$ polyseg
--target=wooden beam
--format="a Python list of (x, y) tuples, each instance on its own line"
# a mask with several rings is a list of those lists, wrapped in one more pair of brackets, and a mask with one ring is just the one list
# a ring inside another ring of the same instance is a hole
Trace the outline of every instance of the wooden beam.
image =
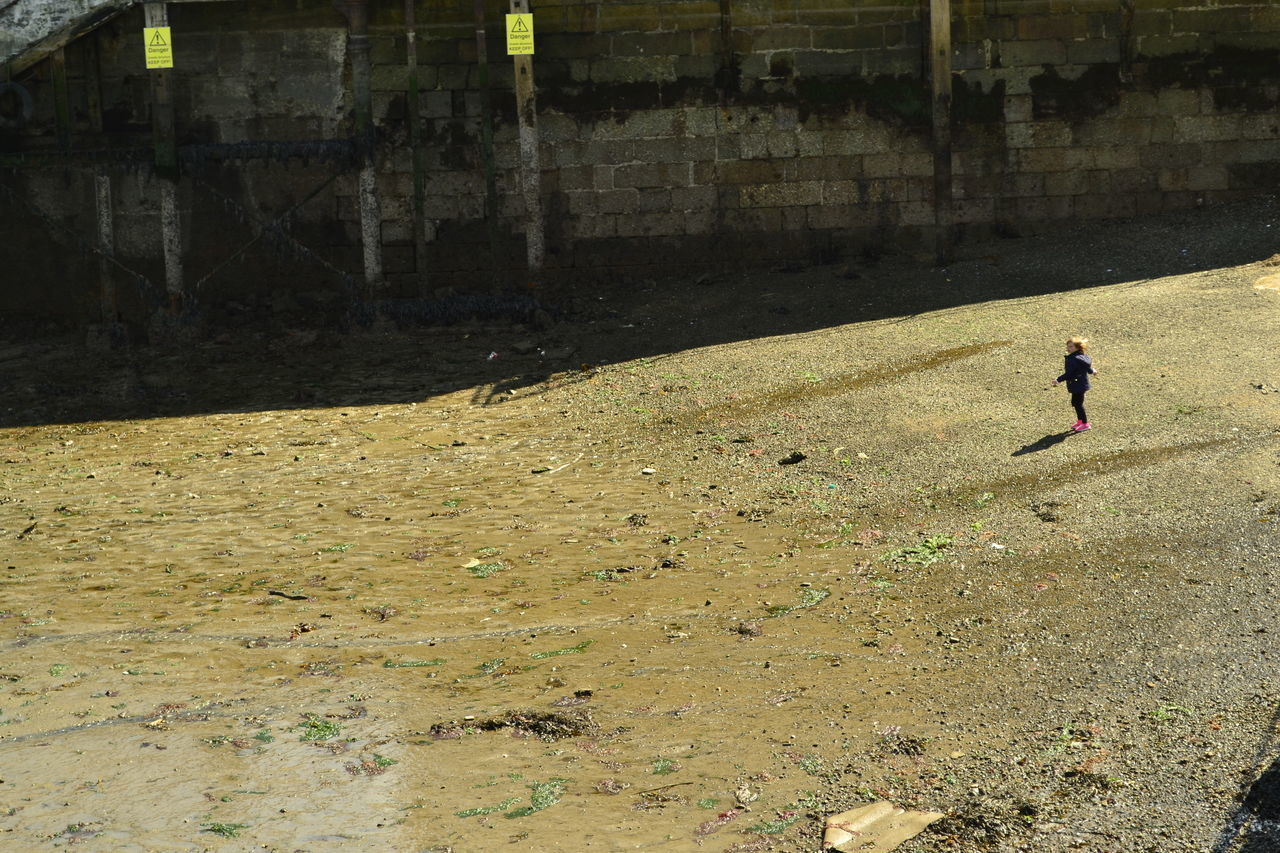
[(486, 186), (485, 215), (489, 244), (489, 261), (492, 271), (496, 273), (503, 262), (500, 235), (498, 224), (497, 183), (494, 147), (494, 127), (488, 52), (485, 0), (474, 0), (475, 35), (477, 54), (478, 83), (480, 96), (482, 151)]

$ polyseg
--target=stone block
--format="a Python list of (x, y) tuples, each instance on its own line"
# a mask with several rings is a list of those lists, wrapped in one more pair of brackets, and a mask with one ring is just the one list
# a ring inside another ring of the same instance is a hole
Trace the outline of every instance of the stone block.
[(862, 162), (860, 157), (852, 156), (794, 158), (785, 164), (786, 179), (790, 181), (817, 180), (839, 180), (855, 178), (862, 174)]
[(599, 3), (597, 14), (597, 27), (600, 32), (646, 32), (661, 30), (662, 21), (655, 3), (633, 4), (614, 1)]
[(803, 78), (832, 76), (844, 76), (860, 73), (859, 55), (846, 51), (808, 50), (798, 50), (793, 52), (796, 75)]
[(803, 49), (813, 47), (814, 31), (811, 27), (787, 26), (776, 26), (761, 30), (754, 34), (752, 46), (753, 50), (764, 53), (769, 53), (782, 50)]
[(794, 132), (775, 131), (765, 134), (768, 156), (772, 158), (792, 158), (796, 156), (797, 152), (796, 136)]
[(1241, 118), (1241, 139), (1248, 140), (1273, 140), (1280, 139), (1280, 117), (1273, 113), (1260, 115), (1246, 115)]
[(823, 185), (821, 181), (802, 181), (787, 183), (777, 183), (758, 185), (745, 185), (741, 187), (741, 204), (743, 208), (803, 206), (817, 204), (822, 201), (822, 189)]
[(1200, 93), (1193, 89), (1163, 89), (1157, 95), (1157, 109), (1159, 113), (1167, 116), (1184, 117), (1198, 114), (1200, 110)]
[(781, 162), (765, 160), (743, 160), (741, 161), (724, 161), (716, 163), (716, 182), (739, 185), (775, 183), (784, 179), (785, 165)]
[(786, 207), (781, 210), (781, 226), (784, 232), (792, 232), (806, 230), (808, 227), (808, 208), (804, 207)]
[(850, 54), (849, 67), (838, 73), (860, 73), (864, 77), (871, 78), (882, 75), (894, 76), (909, 75), (918, 75), (924, 73), (922, 61), (922, 51), (918, 45), (910, 43), (902, 46), (871, 50)]
[(736, 138), (741, 158), (745, 160), (766, 159), (770, 157), (768, 145), (768, 135), (764, 133), (741, 133)]
[(716, 227), (718, 219), (716, 211), (712, 208), (684, 210), (684, 230), (686, 234), (704, 234), (712, 232)]
[(1056, 172), (1044, 174), (1044, 192), (1045, 196), (1078, 195), (1086, 192), (1090, 189), (1089, 172), (1078, 171), (1070, 172)]
[(634, 189), (612, 190), (596, 191), (596, 205), (598, 213), (609, 214), (634, 213), (638, 211), (639, 191)]
[(1007, 194), (1015, 198), (1040, 197), (1044, 196), (1044, 175), (1039, 173), (1014, 173), (1007, 183)]
[(1133, 168), (1131, 169), (1116, 169), (1111, 171), (1110, 184), (1113, 193), (1124, 195), (1129, 195), (1156, 190), (1157, 186), (1155, 172), (1145, 168)]
[(817, 27), (839, 26), (853, 24), (857, 19), (856, 4), (834, 0), (794, 0), (786, 5), (794, 6), (794, 21), (799, 24)]
[(1006, 96), (1004, 103), (1004, 115), (1006, 123), (1023, 122), (1030, 122), (1033, 117), (1033, 97), (1028, 94), (1020, 95)]
[(1140, 162), (1145, 167), (1153, 169), (1169, 169), (1196, 165), (1201, 161), (1202, 149), (1200, 144), (1163, 144), (1147, 146), (1140, 151)]
[(1195, 34), (1184, 34), (1175, 36), (1165, 35), (1155, 35), (1139, 36), (1136, 40), (1138, 53), (1140, 57), (1155, 59), (1198, 52), (1200, 48), (1200, 37)]
[(1135, 216), (1137, 212), (1135, 197), (1110, 194), (1098, 194), (1093, 193), (1075, 196), (1071, 199), (1073, 216), (1082, 220), (1106, 219)]
[(594, 135), (599, 138), (639, 139), (657, 137), (668, 137), (674, 134), (677, 115), (684, 112), (673, 109), (656, 109), (638, 111), (625, 116), (619, 121), (602, 122), (596, 126)]
[(614, 33), (610, 40), (611, 47), (608, 55), (617, 56), (638, 56), (689, 55), (692, 50), (692, 40), (689, 31), (648, 31), (642, 32)]
[(614, 182), (616, 187), (621, 188), (633, 187), (638, 188), (687, 186), (691, 184), (691, 172), (689, 164), (654, 164), (643, 163), (631, 165), (620, 165), (614, 169)]
[(672, 210), (672, 191), (665, 188), (652, 188), (638, 191), (635, 211), (642, 213), (653, 213), (666, 212)]
[(725, 210), (723, 219), (726, 229), (733, 231), (756, 232), (773, 232), (779, 230), (781, 226), (781, 214), (778, 208), (751, 208), (745, 209)]
[(1174, 121), (1176, 138), (1180, 141), (1190, 143), (1237, 140), (1241, 135), (1241, 116), (1236, 114), (1175, 116)]
[(821, 201), (823, 205), (850, 205), (859, 203), (861, 199), (861, 193), (859, 180), (826, 180), (822, 185)]
[(719, 131), (719, 121), (718, 108), (712, 107), (700, 107), (681, 110), (681, 118), (677, 120), (677, 125), (682, 121), (684, 133), (690, 136), (700, 137), (716, 135)]
[(890, 178), (876, 177), (865, 181), (865, 198), (867, 202), (876, 203), (896, 201), (907, 198), (908, 188), (908, 182), (901, 178)]
[(972, 224), (989, 223), (995, 221), (995, 199), (988, 197), (956, 200), (952, 202), (952, 220), (958, 224)]
[(691, 138), (679, 139), (680, 147), (680, 160), (693, 162), (714, 160), (718, 149), (717, 140), (705, 137)]
[(1054, 147), (1065, 147), (1073, 144), (1072, 126), (1066, 122), (1051, 120), (1009, 123), (1005, 124), (1005, 144), (1012, 149)]
[(639, 161), (650, 163), (683, 163), (689, 160), (685, 155), (684, 140), (676, 137), (664, 137), (637, 140), (635, 144), (636, 157)]
[(1067, 45), (1068, 53), (1068, 59), (1071, 64), (1088, 65), (1111, 63), (1119, 63), (1121, 58), (1120, 41), (1115, 38), (1096, 38), (1086, 40), (1071, 42)]
[(711, 29), (719, 27), (720, 7), (718, 0), (685, 0), (685, 2), (670, 2), (662, 4), (660, 11), (663, 29), (688, 31)]
[(1075, 140), (1077, 144), (1090, 147), (1107, 148), (1119, 145), (1144, 145), (1150, 142), (1152, 126), (1149, 120), (1134, 118), (1119, 118), (1101, 117), (1075, 126)]
[(878, 26), (870, 27), (846, 26), (842, 27), (825, 27), (813, 30), (812, 47), (819, 50), (836, 51), (865, 50), (882, 49), (885, 45), (884, 29)]
[(1032, 222), (1041, 222), (1056, 221), (1070, 218), (1073, 214), (1073, 196), (1059, 196), (1058, 197), (1022, 198), (1017, 199), (1014, 205), (1016, 219)]
[(590, 166), (566, 166), (555, 171), (558, 188), (563, 191), (581, 191), (594, 192), (594, 168)]
[(693, 211), (714, 209), (717, 204), (717, 189), (713, 186), (692, 186), (675, 188), (670, 191), (670, 205), (673, 210)]
[(808, 227), (820, 230), (828, 230), (850, 228), (860, 220), (861, 210), (855, 205), (824, 204), (814, 206), (806, 209)]
[(1126, 144), (1124, 145), (1103, 146), (1095, 149), (1095, 163), (1098, 168), (1110, 170), (1138, 169), (1140, 165), (1140, 144)]
[(1229, 174), (1227, 165), (1199, 165), (1186, 168), (1186, 189), (1193, 191), (1202, 191), (1225, 190), (1229, 189)]
[(593, 239), (613, 237), (617, 236), (617, 215), (595, 215), (578, 217), (570, 220), (566, 223), (566, 229), (571, 237), (578, 239)]
[(629, 215), (619, 215), (617, 219), (617, 236), (676, 236), (684, 233), (684, 224), (685, 218), (683, 213), (667, 212)]
[(1011, 157), (1017, 162), (1019, 169), (1030, 172), (1049, 172), (1070, 171), (1091, 168), (1095, 165), (1092, 150), (1073, 148), (1033, 148), (1031, 149), (1021, 149), (1011, 153)]
[(674, 56), (659, 56), (657, 57), (611, 57), (597, 58), (590, 61), (590, 81), (597, 83), (642, 82), (670, 82), (677, 79)]

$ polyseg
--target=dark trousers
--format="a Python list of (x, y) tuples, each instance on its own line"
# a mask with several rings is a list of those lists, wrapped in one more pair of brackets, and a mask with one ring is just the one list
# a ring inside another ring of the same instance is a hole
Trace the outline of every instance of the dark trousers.
[(1088, 421), (1084, 406), (1084, 401), (1085, 391), (1072, 392), (1070, 397), (1072, 405), (1080, 421), (1087, 423)]

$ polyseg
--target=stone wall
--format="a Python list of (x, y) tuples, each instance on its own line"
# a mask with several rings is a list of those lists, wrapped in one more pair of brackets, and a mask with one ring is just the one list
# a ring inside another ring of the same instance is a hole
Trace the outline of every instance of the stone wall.
[[(572, 278), (610, 271), (646, 275), (672, 268), (823, 261), (886, 250), (930, 248), (935, 209), (924, 3), (895, 0), (534, 0), (543, 200), (547, 213), (549, 275)], [(955, 0), (953, 7), (954, 219), (963, 238), (992, 232), (1023, 233), (1065, 220), (1133, 216), (1224, 201), (1275, 188), (1280, 168), (1280, 6), (1261, 0)], [(402, 2), (372, 2), (374, 112), (381, 140), (378, 169), (387, 296), (521, 280), (524, 251), (511, 61), (505, 54), (501, 3), (487, 3), (499, 242), (494, 247), (484, 221), (486, 190), (480, 81), (472, 0), (433, 0), (417, 4), (427, 256), (418, 257), (412, 226), (414, 159), (408, 140), (406, 40)], [(179, 141), (186, 146), (325, 139), (352, 134), (351, 72), (343, 19), (328, 0), (263, 0), (170, 5), (178, 67), (174, 70)], [(193, 275), (222, 263), (227, 243), (253, 236), (243, 214), (277, 216), (332, 176), (326, 188), (299, 208), (289, 232), (328, 264), (360, 276), (359, 220), (354, 169), (319, 154), (193, 168), (183, 188)], [(76, 149), (148, 144), (151, 115), (137, 9), (67, 47)], [(90, 230), (85, 178), (23, 166), (0, 181), (78, 234)], [(135, 268), (154, 271), (159, 248), (142, 178), (122, 173), (120, 253)], [(20, 130), (0, 130), (0, 154), (50, 148), (57, 138), (51, 76), (36, 65), (23, 80), (36, 96), (36, 117)], [(332, 272), (293, 252), (270, 277), (276, 286), (331, 287)], [(103, 131), (89, 128), (84, 58), (96, 53), (101, 70)], [(252, 270), (280, 260), (255, 248), (242, 259), (251, 274), (211, 281), (208, 294), (253, 290)]]

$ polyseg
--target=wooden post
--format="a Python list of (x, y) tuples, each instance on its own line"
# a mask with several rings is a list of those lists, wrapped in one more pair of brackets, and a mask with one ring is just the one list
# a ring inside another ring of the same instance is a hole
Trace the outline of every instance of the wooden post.
[[(540, 277), (545, 256), (544, 220), (541, 201), (539, 143), (535, 87), (531, 55), (515, 55), (514, 60), (515, 86), (519, 127), (519, 146), (521, 158), (521, 188), (525, 206), (527, 262), (530, 276), (536, 281)], [(529, 14), (529, 0), (510, 0), (511, 14)]]
[(930, 14), (929, 18), (933, 140), (935, 223), (937, 264), (944, 265), (950, 262), (953, 248), (952, 220), (953, 188), (952, 165), (951, 106), (952, 102), (951, 19), (950, 0), (930, 0)]
[[(160, 219), (166, 276), (166, 286), (170, 313), (176, 315), (181, 310), (183, 298), (182, 222), (177, 197), (178, 166), (174, 110), (172, 98), (171, 75), (169, 69), (156, 69), (149, 72), (152, 98), (156, 164), (160, 193)], [(169, 27), (166, 2), (147, 2), (144, 6), (146, 27)]]
[[(99, 266), (99, 304), (102, 324), (113, 327), (117, 321), (117, 311), (112, 266), (109, 259), (114, 255), (114, 227), (112, 186), (110, 174), (105, 167), (99, 166), (94, 169), (95, 206), (97, 223), (97, 247), (100, 253)], [(98, 48), (97, 34), (83, 38), (86, 94), (89, 124), (94, 134), (100, 134), (103, 128), (100, 55)]]
[(428, 282), (427, 255), (428, 238), (425, 211), (426, 168), (421, 119), (416, 22), (416, 0), (405, 0), (405, 19), (407, 43), (407, 66), (408, 75), (407, 112), (408, 131), (413, 163), (413, 225), (415, 262), (420, 294), (425, 296)]
[(346, 0), (349, 27), (348, 42), (352, 71), (352, 81), (355, 104), (355, 132), (362, 163), (359, 175), (357, 192), (361, 219), (361, 231), (366, 285), (370, 294), (381, 288), (383, 281), (381, 242), (381, 207), (377, 188), (375, 135), (372, 110), (371, 75), (371, 60), (368, 30), (368, 0)]
[(493, 136), (494, 136), (492, 103), (490, 86), (485, 7), (485, 0), (474, 0), (475, 36), (476, 41), (481, 118), (482, 153), (486, 183), (485, 214), (489, 243), (489, 258), (492, 269), (496, 272), (502, 262), (502, 255), (497, 217), (497, 186)]
[(51, 73), (54, 92), (54, 100), (58, 145), (65, 152), (71, 151), (72, 143), (71, 111), (66, 69), (66, 59), (65, 48), (59, 48), (50, 55)]

